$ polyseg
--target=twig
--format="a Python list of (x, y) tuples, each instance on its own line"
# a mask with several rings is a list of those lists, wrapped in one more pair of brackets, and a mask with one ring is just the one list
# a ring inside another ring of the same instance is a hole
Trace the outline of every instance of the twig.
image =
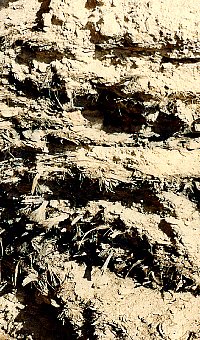
[(92, 232), (93, 231), (97, 230), (101, 230), (109, 228), (107, 225), (100, 225), (100, 226), (93, 228), (85, 233), (80, 242), (80, 244), (81, 244), (88, 234)]
[(4, 251), (3, 246), (3, 242), (1, 237), (0, 239), (0, 243), (1, 253), (1, 257), (3, 257)]
[(144, 260), (139, 260), (137, 261), (133, 264), (132, 265), (129, 269), (125, 276), (125, 278), (126, 278), (134, 267), (142, 263)]
[(33, 180), (31, 191), (31, 195), (34, 195), (38, 182), (39, 178), (40, 178), (41, 174), (37, 173)]
[(14, 281), (14, 285), (16, 288), (18, 274), (19, 272), (19, 263), (21, 262), (18, 261), (15, 268)]
[(107, 258), (101, 269), (102, 275), (106, 270), (107, 268), (112, 256), (113, 256), (113, 250), (111, 250), (110, 253)]
[(56, 95), (55, 92), (53, 92), (58, 104), (63, 111), (64, 109), (61, 103), (60, 102), (60, 101)]

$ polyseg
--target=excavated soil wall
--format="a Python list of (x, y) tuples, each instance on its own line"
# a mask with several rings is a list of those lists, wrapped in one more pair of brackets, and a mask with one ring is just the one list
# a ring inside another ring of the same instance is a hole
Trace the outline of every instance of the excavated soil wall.
[(149, 339), (188, 340), (200, 338), (199, 298), (200, 288), (199, 268), (200, 264), (200, 95), (200, 52), (199, 5), (197, 0), (78, 0), (74, 1), (62, 0), (0, 0), (0, 179), (0, 257), (1, 262), (0, 293), (0, 313), (1, 339), (98, 339)]

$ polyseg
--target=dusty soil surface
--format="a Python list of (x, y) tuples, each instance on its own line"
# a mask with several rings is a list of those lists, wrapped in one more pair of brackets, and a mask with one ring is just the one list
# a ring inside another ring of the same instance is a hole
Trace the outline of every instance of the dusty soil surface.
[(57, 339), (92, 339), (185, 340), (200, 339), (200, 98), (200, 50), (199, 5), (197, 0), (75, 0), (0, 0), (0, 215), (0, 339), (52, 340)]

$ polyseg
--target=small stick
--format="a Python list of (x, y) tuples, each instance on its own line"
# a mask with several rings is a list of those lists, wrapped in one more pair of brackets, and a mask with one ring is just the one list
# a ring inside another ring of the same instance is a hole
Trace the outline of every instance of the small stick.
[(106, 229), (109, 227), (106, 225), (100, 225), (100, 226), (93, 228), (85, 233), (80, 242), (81, 244), (82, 242), (89, 233), (96, 230), (101, 230)]
[(16, 288), (18, 274), (19, 272), (19, 261), (18, 261), (15, 268), (14, 281), (14, 285)]
[(37, 173), (33, 180), (31, 192), (31, 195), (34, 195), (38, 182), (39, 179), (41, 175), (38, 173)]
[(113, 250), (111, 250), (110, 253), (107, 258), (101, 269), (102, 273), (103, 274), (107, 268), (112, 256), (113, 256)]
[(4, 251), (3, 246), (3, 242), (1, 237), (0, 239), (0, 243), (1, 253), (1, 257), (3, 257)]
[(129, 275), (130, 271), (136, 266), (142, 263), (144, 260), (139, 260), (137, 261), (132, 265), (128, 271), (125, 276), (125, 278)]
[(60, 102), (60, 101), (56, 95), (55, 92), (53, 92), (58, 104), (63, 111), (64, 109), (61, 103)]

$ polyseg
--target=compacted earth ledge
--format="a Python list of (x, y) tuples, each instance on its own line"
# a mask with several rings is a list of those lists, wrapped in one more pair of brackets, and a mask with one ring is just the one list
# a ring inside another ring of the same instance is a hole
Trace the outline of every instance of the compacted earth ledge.
[(200, 13), (198, 0), (30, 0), (0, 0), (0, 7), (0, 248), (0, 339), (58, 340), (63, 339), (102, 340), (123, 339), (151, 340), (155, 339), (179, 340), (200, 339), (200, 108)]

